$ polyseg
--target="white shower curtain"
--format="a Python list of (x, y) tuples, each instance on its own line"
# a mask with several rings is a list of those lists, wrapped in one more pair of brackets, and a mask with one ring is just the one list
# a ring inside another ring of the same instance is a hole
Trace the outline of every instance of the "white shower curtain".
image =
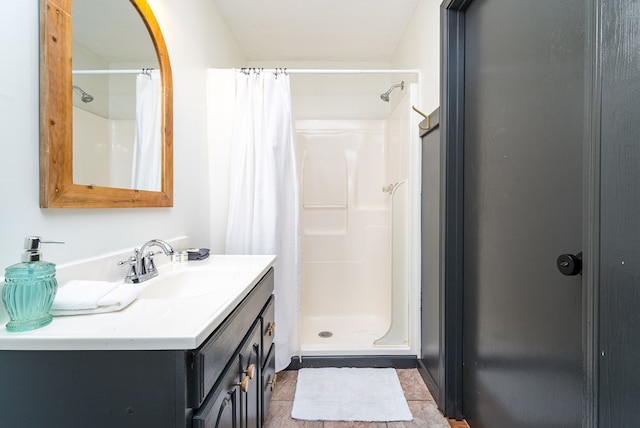
[(159, 70), (150, 70), (149, 72), (138, 74), (136, 82), (136, 117), (131, 186), (135, 189), (157, 191), (161, 191), (161, 130), (162, 126), (161, 111), (161, 93), (160, 74)]
[(230, 187), (226, 245), (226, 254), (275, 254), (277, 258), (275, 266), (275, 321), (277, 326), (274, 341), (276, 345), (276, 370), (280, 371), (290, 364), (292, 356), (299, 355), (298, 320), (300, 257), (298, 186), (295, 155), (289, 77), (281, 73), (251, 71), (247, 72), (236, 71), (236, 99), (230, 157)]

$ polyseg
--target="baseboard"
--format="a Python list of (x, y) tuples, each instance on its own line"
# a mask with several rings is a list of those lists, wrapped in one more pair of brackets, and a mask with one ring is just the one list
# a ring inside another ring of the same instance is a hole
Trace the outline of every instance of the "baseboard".
[(370, 367), (377, 368), (385, 368), (408, 369), (418, 367), (417, 356), (304, 356), (301, 360), (297, 357), (293, 357), (290, 364), (285, 370), (298, 370), (302, 368), (346, 367), (366, 368)]

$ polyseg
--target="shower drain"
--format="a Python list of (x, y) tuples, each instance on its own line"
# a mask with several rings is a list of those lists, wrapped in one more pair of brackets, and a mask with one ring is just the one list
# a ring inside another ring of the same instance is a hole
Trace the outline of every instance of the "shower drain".
[(333, 333), (329, 331), (320, 331), (322, 332), (318, 333), (318, 336), (322, 338), (328, 338), (333, 336)]

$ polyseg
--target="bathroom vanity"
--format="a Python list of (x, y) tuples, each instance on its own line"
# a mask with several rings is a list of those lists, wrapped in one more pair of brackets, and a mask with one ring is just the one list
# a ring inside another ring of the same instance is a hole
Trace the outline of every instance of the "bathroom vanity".
[[(163, 292), (163, 282), (151, 283), (136, 302), (119, 313), (56, 317), (50, 326), (20, 334), (0, 333), (0, 376), (3, 394), (0, 403), (0, 425), (20, 427), (219, 427), (260, 427), (265, 417), (275, 383), (273, 269), (273, 256), (219, 256), (183, 271), (160, 273), (159, 277), (172, 278), (171, 287)], [(208, 271), (213, 279), (208, 291), (201, 278), (197, 286), (194, 277), (206, 278)], [(181, 277), (188, 278), (194, 287), (182, 290), (178, 285)]]

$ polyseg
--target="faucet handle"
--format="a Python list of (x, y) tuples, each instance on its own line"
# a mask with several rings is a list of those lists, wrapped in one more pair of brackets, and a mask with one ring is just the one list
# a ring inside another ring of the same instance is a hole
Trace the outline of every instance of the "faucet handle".
[(126, 264), (127, 265), (134, 266), (137, 261), (137, 257), (135, 256), (130, 256), (128, 259), (119, 261), (117, 264), (119, 265), (117, 266), (122, 266)]
[(154, 267), (154, 256), (160, 252), (149, 251), (144, 255), (142, 255), (143, 259), (142, 260), (147, 272), (153, 269)]
[(128, 259), (119, 261), (118, 266), (128, 265), (129, 267), (128, 271), (125, 277), (125, 282), (131, 282), (133, 278), (137, 276), (136, 268), (137, 258), (136, 256), (130, 256)]

